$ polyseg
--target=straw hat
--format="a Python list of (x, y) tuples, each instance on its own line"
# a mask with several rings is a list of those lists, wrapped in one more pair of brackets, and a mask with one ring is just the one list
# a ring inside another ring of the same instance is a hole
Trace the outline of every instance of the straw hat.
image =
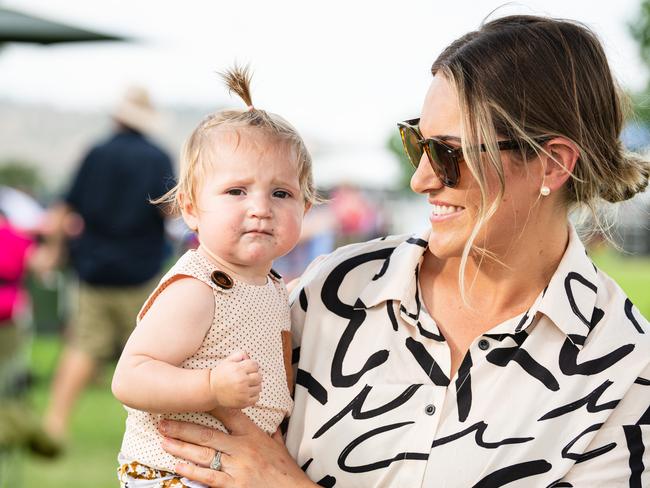
[(144, 133), (153, 132), (159, 123), (159, 116), (152, 104), (147, 90), (139, 86), (132, 86), (127, 89), (111, 114), (114, 119), (126, 126)]

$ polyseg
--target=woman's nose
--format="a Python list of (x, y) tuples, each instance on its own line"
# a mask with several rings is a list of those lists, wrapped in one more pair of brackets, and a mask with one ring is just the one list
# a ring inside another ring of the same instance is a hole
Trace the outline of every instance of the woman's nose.
[(434, 172), (429, 160), (427, 154), (423, 152), (419, 164), (411, 178), (410, 183), (411, 189), (416, 193), (427, 193), (433, 190), (438, 190), (444, 186), (440, 178)]

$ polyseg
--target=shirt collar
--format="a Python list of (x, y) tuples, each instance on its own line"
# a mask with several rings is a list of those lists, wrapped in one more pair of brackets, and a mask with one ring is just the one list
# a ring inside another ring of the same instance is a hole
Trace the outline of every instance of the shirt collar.
[[(538, 297), (529, 310), (517, 317), (501, 324), (492, 330), (490, 334), (516, 333), (526, 329), (531, 325), (538, 314), (546, 315), (578, 348), (582, 348), (590, 331), (602, 317), (603, 311), (595, 306), (599, 281), (597, 269), (587, 255), (574, 227), (570, 223), (568, 245), (562, 258), (547, 287)], [(421, 305), (417, 283), (417, 274), (426, 250), (430, 229), (407, 238), (397, 246), (388, 258), (379, 262), (371, 279), (360, 294), (360, 301), (355, 308), (370, 308), (388, 300), (399, 301), (407, 315), (416, 321), (420, 313)]]
[(398, 300), (408, 316), (417, 320), (421, 309), (421, 305), (417, 283), (418, 269), (426, 250), (430, 229), (417, 234), (413, 235), (401, 242), (385, 260), (378, 262), (376, 271), (359, 296), (361, 301), (358, 308), (370, 308), (388, 300)]
[(547, 316), (578, 348), (582, 348), (590, 331), (602, 319), (604, 312), (596, 306), (598, 287), (600, 281), (597, 269), (589, 257), (574, 227), (569, 225), (569, 241), (565, 252), (547, 287), (542, 293), (541, 298), (536, 302), (538, 306), (537, 311)]

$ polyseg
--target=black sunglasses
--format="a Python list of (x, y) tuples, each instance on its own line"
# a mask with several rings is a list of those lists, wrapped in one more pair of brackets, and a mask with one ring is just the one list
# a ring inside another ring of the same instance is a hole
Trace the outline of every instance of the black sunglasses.
[[(419, 129), (419, 118), (397, 123), (400, 133), (405, 152), (411, 164), (417, 169), (423, 153), (426, 153), (430, 164), (437, 177), (442, 181), (443, 185), (452, 188), (458, 185), (460, 176), (459, 167), (459, 162), (463, 159), (462, 148), (451, 146), (443, 140), (436, 138), (423, 138)], [(513, 140), (502, 140), (497, 142), (499, 150), (521, 149), (521, 142)], [(482, 143), (479, 147), (480, 151), (484, 152), (488, 149)]]

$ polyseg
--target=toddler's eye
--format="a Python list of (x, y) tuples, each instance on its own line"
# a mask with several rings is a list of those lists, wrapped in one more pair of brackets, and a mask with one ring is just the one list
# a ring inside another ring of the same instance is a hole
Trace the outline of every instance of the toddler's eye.
[(290, 196), (292, 195), (288, 192), (283, 190), (276, 190), (275, 192), (274, 190), (273, 196), (279, 198), (284, 199), (292, 197)]
[(227, 190), (227, 194), (235, 196), (239, 196), (244, 195), (244, 191), (242, 189), (234, 188), (236, 189), (231, 189)]

